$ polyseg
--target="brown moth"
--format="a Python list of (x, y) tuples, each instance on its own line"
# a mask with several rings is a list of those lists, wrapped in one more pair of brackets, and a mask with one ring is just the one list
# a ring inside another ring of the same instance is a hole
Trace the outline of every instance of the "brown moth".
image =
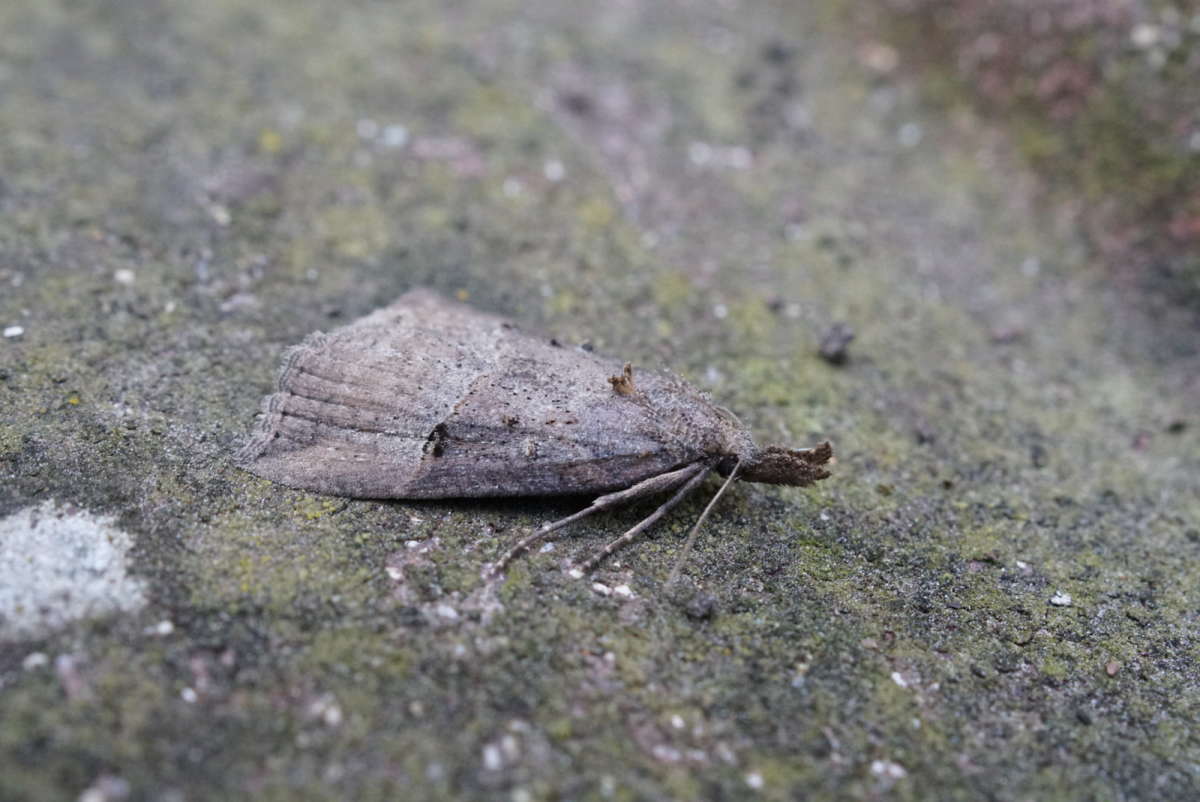
[(493, 574), (554, 531), (589, 514), (653, 494), (675, 492), (658, 510), (579, 567), (587, 571), (662, 517), (714, 470), (728, 478), (699, 521), (735, 477), (744, 481), (803, 486), (824, 478), (833, 451), (827, 442), (813, 449), (759, 448), (739, 420), (684, 380), (668, 373), (632, 369), (630, 365), (523, 331), (510, 321), (443, 298), (427, 290), (413, 290), (383, 308), (328, 334), (316, 332), (286, 352), (275, 392), (264, 399), (258, 430), (238, 453), (236, 462), (250, 472), (287, 486), (339, 496), (406, 499), (601, 494), (587, 509), (542, 527), (516, 545), (487, 570)]

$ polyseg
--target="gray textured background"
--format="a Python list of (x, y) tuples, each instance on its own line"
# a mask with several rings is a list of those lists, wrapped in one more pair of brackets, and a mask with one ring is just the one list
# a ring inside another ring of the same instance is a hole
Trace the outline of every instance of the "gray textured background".
[[(0, 582), (0, 797), (7, 799), (444, 799), (1190, 799), (1200, 783), (1197, 601), (1200, 578), (1200, 361), (1195, 330), (1097, 266), (1072, 228), (1032, 200), (1035, 186), (998, 133), (965, 111), (930, 111), (915, 84), (860, 64), (854, 39), (821, 4), (626, 2), (558, 10), (558, 3), (213, 2), (9, 0), (0, 7), (0, 455)], [(713, 514), (677, 592), (661, 586), (703, 498), (691, 499), (651, 538), (583, 582), (559, 570), (646, 514), (652, 503), (589, 522), (551, 551), (518, 562), (496, 599), (478, 595), (478, 569), (530, 527), (578, 508), (574, 502), (361, 503), (289, 491), (236, 470), (230, 462), (285, 347), (312, 330), (340, 325), (422, 284), (632, 361), (670, 366), (709, 390), (768, 442), (835, 442), (835, 477), (810, 490), (736, 486)], [(814, 356), (818, 336), (835, 320), (858, 331), (849, 365), (835, 369)], [(54, 566), (80, 592), (55, 595), (30, 567)]]

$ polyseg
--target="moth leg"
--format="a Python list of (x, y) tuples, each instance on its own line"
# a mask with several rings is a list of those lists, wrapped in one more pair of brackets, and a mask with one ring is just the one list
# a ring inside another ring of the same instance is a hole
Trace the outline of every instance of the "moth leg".
[(704, 480), (713, 467), (705, 465), (693, 476), (669, 499), (650, 515), (609, 544), (578, 567), (584, 573), (591, 571), (601, 562), (616, 551), (629, 543), (664, 516), (671, 509), (679, 503)]
[(485, 576), (494, 576), (499, 574), (516, 558), (547, 538), (554, 531), (594, 513), (644, 497), (673, 489), (702, 472), (707, 473), (706, 466), (698, 462), (676, 470), (653, 476), (628, 488), (598, 497), (587, 507), (571, 515), (543, 526), (517, 543), (494, 564), (485, 569)]

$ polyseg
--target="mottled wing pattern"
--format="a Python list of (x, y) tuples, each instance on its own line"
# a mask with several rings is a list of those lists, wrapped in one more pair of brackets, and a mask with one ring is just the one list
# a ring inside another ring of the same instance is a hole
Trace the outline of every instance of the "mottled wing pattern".
[[(330, 334), (314, 334), (287, 353), (275, 393), (265, 398), (259, 431), (238, 455), (239, 464), (256, 474), (290, 486), (338, 495), (383, 498), (428, 498), (595, 493), (621, 488), (704, 456), (695, 445), (678, 438), (678, 421), (667, 422), (643, 394), (628, 398), (615, 393), (607, 378), (620, 372), (620, 363), (522, 332), (506, 320), (443, 299), (428, 291), (413, 291), (396, 302)], [(679, 380), (645, 371), (637, 377), (646, 389), (672, 391)]]

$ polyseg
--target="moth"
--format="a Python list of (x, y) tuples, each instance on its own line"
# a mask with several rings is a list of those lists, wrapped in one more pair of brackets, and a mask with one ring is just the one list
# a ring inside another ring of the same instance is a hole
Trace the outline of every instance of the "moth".
[(586, 572), (659, 520), (714, 472), (727, 478), (692, 529), (684, 549), (686, 554), (709, 511), (733, 480), (803, 487), (826, 477), (832, 450), (828, 442), (811, 449), (756, 446), (747, 428), (729, 411), (713, 403), (706, 394), (672, 373), (645, 370), (526, 331), (512, 322), (418, 288), (403, 295), (393, 303), (330, 333), (315, 332), (285, 353), (275, 392), (264, 399), (257, 430), (235, 457), (238, 464), (254, 474), (290, 487), (339, 496), (390, 499), (579, 495), (597, 496), (590, 506), (532, 532), (484, 571), (492, 575), (563, 527), (591, 514), (649, 496), (672, 493), (657, 510), (577, 567)]

